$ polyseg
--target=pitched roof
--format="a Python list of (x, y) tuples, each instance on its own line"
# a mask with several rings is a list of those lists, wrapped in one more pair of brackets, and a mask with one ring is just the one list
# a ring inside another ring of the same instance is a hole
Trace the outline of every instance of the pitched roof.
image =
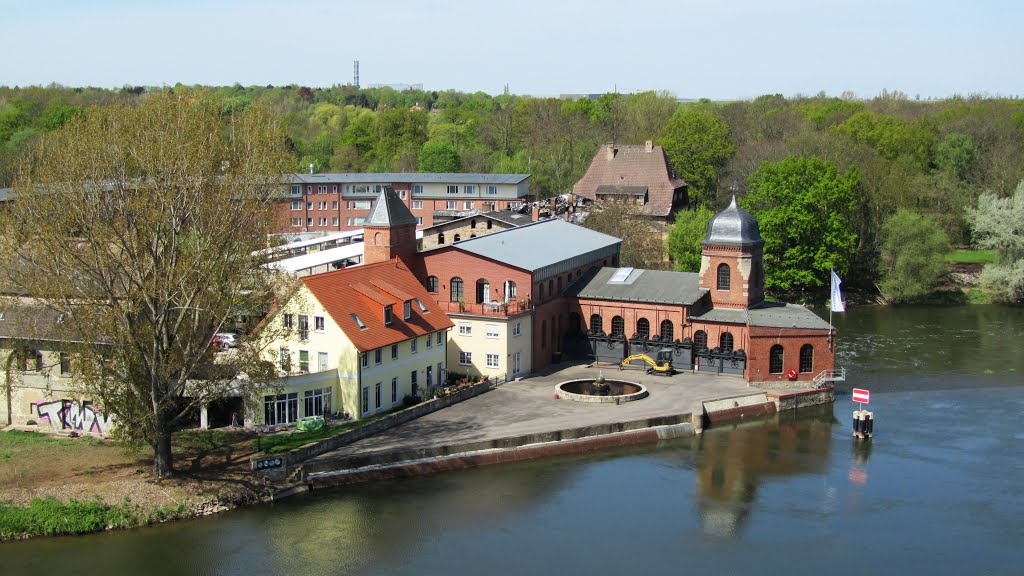
[(593, 258), (595, 252), (617, 253), (622, 241), (617, 238), (557, 219), (547, 219), (468, 239), (452, 244), (454, 248), (504, 263), (531, 272), (569, 260)]
[(401, 225), (416, 224), (416, 219), (395, 191), (389, 186), (384, 186), (374, 202), (363, 224), (365, 226), (378, 226), (389, 227)]
[[(302, 277), (303, 283), (360, 352), (371, 350), (452, 327), (453, 324), (411, 272), (396, 259), (362, 266)], [(409, 320), (403, 319), (403, 303), (416, 298), (426, 309), (426, 313), (413, 303)], [(384, 325), (384, 305), (393, 305), (392, 322), (388, 325)], [(366, 327), (361, 329), (352, 315), (357, 316)]]
[(647, 187), (649, 192), (648, 201), (644, 209), (654, 216), (667, 216), (672, 209), (675, 190), (687, 185), (682, 179), (674, 178), (662, 146), (653, 146), (649, 153), (644, 145), (616, 145), (614, 154), (609, 159), (608, 146), (603, 146), (599, 148), (585, 174), (574, 186), (572, 193), (596, 201), (597, 188), (601, 186), (626, 187)]
[(322, 173), (312, 174), (299, 173), (286, 175), (285, 179), (292, 183), (377, 183), (407, 183), (430, 184), (436, 183), (447, 184), (518, 184), (529, 178), (529, 174), (452, 173)]
[(590, 269), (573, 284), (566, 292), (566, 296), (601, 300), (692, 305), (705, 295), (709, 290), (699, 287), (699, 275), (694, 273), (625, 268), (604, 267)]
[(772, 302), (764, 302), (746, 310), (739, 309), (713, 308), (698, 316), (691, 316), (692, 320), (699, 321), (734, 323), (744, 324), (749, 322), (751, 326), (778, 328), (816, 329), (825, 330), (829, 329), (829, 324), (810, 309), (800, 305)]

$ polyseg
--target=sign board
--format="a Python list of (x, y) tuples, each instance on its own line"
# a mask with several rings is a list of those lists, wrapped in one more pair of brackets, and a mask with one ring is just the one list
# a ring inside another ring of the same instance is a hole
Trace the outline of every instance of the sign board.
[(869, 391), (865, 389), (860, 389), (854, 388), (852, 391), (852, 401), (865, 404), (869, 403)]

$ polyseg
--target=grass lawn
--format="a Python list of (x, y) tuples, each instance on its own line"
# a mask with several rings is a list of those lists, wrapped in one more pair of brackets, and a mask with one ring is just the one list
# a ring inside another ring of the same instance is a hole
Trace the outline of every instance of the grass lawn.
[(317, 441), (332, 437), (361, 426), (368, 424), (392, 413), (392, 411), (372, 416), (361, 420), (356, 420), (324, 427), (318, 430), (270, 435), (257, 438), (254, 444), (256, 452), (275, 453), (284, 452)]
[(996, 262), (998, 257), (995, 251), (989, 250), (969, 250), (961, 249), (952, 251), (946, 256), (946, 260), (951, 263), (968, 264), (983, 264)]

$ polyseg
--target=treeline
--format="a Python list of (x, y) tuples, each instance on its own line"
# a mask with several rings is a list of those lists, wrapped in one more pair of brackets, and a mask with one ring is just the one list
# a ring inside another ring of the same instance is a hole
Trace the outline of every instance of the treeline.
[[(792, 267), (782, 276), (769, 275), (768, 287), (778, 293), (819, 289), (827, 280), (826, 270), (833, 267), (848, 276), (848, 285), (874, 287), (891, 275), (895, 255), (885, 253), (885, 224), (897, 212), (908, 213), (937, 228), (952, 245), (970, 244), (972, 237), (968, 214), (984, 191), (1007, 196), (1024, 177), (1024, 102), (1012, 99), (973, 97), (924, 102), (887, 92), (869, 101), (827, 96), (801, 97), (763, 96), (751, 101), (681, 103), (669, 93), (606, 94), (594, 99), (569, 100), (447, 91), (299, 87), (176, 87), (170, 89), (215, 96), (225, 117), (258, 103), (283, 117), (298, 172), (312, 165), (319, 171), (457, 171), (531, 174), (531, 192), (543, 197), (569, 191), (602, 143), (641, 144), (649, 138), (664, 146), (675, 172), (689, 182), (692, 206), (718, 210), (736, 193), (773, 234), (768, 270)], [(91, 105), (144, 97), (149, 89), (127, 87), (119, 90), (53, 87), (0, 88), (0, 186), (11, 185), (13, 158), (35, 135), (59, 126)], [(669, 245), (673, 262), (688, 262), (688, 254)], [(705, 212), (682, 213), (681, 220), (704, 218)]]

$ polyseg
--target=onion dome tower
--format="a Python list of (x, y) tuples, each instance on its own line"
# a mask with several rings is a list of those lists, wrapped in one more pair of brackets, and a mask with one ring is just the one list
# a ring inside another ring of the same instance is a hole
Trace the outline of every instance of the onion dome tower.
[(700, 273), (700, 286), (709, 290), (713, 306), (724, 308), (747, 308), (762, 302), (764, 298), (763, 240), (760, 235), (758, 221), (753, 215), (738, 206), (734, 195), (728, 207), (714, 216), (709, 223), (707, 235), (702, 242), (702, 261)]

